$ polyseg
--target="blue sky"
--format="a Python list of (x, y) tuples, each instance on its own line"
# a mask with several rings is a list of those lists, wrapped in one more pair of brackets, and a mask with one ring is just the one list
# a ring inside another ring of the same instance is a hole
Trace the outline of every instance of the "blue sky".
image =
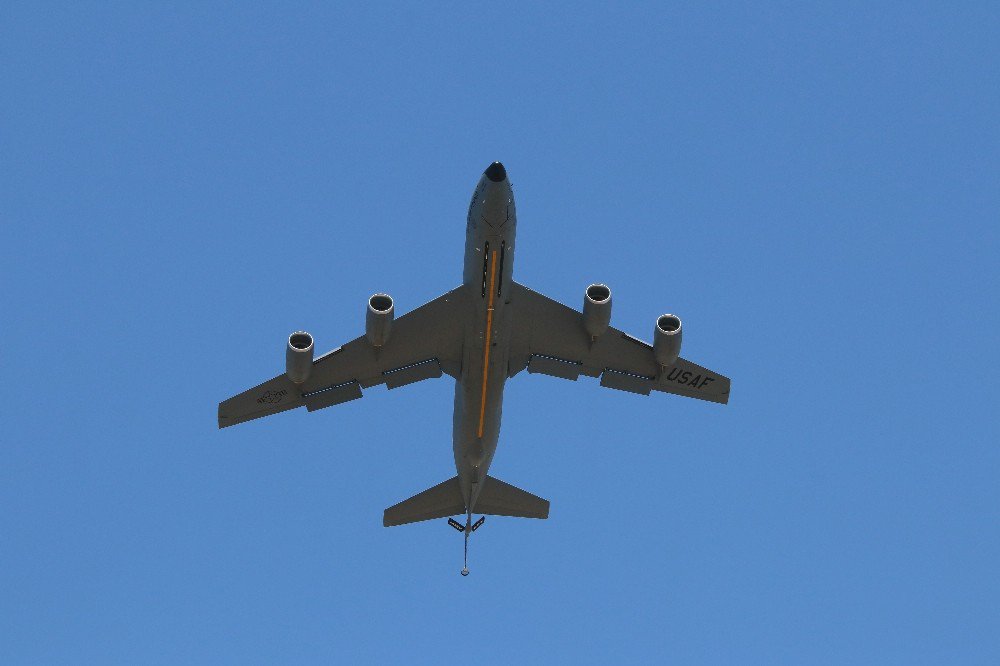
[[(484, 663), (996, 663), (1000, 658), (1000, 459), (996, 402), (1000, 129), (1000, 12), (988, 3), (837, 3), (589, 6), (585, 4), (382, 7), (265, 4), (7, 3), (0, 11), (0, 360), (7, 398), (0, 414), (0, 661), (7, 663), (427, 663), (471, 658)], [(360, 334), (366, 297), (387, 290), (402, 313), (459, 284), (467, 200), (484, 166), (502, 159), (514, 183), (520, 221), (515, 279), (576, 307), (590, 281), (613, 287), (615, 325), (649, 340), (656, 315), (675, 311), (685, 320), (684, 356), (733, 378), (732, 402), (725, 407), (660, 394), (647, 398), (525, 373), (508, 384), (496, 476), (552, 500), (549, 521), (491, 518), (472, 542), (472, 576), (460, 578), (461, 537), (440, 521), (384, 530), (382, 509), (451, 475), (451, 381), (442, 379), (310, 414), (297, 411), (218, 432), (216, 403), (281, 371), (285, 335), (303, 327), (327, 350)]]

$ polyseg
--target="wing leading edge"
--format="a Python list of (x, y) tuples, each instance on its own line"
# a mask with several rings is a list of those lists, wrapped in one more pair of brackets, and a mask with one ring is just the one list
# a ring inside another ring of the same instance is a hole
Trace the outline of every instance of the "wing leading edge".
[(383, 347), (376, 349), (362, 336), (315, 359), (308, 380), (301, 384), (294, 383), (283, 373), (219, 404), (218, 426), (222, 428), (303, 406), (311, 411), (362, 398), (362, 389), (382, 384), (393, 389), (418, 381), (439, 377), (443, 374), (459, 376), (461, 368), (465, 298), (463, 288), (456, 288), (393, 321), (392, 335)]
[(514, 311), (509, 374), (513, 375), (526, 368), (531, 373), (540, 373), (576, 381), (581, 374), (599, 379), (602, 386), (645, 395), (657, 391), (725, 404), (729, 400), (730, 382), (729, 378), (679, 357), (673, 366), (662, 368), (655, 360), (652, 346), (611, 326), (593, 342), (583, 326), (582, 313), (515, 282), (510, 299)]

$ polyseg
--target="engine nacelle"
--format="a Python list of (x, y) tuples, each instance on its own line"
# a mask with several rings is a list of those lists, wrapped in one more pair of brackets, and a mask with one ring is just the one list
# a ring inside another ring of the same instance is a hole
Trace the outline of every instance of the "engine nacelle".
[(366, 319), (366, 337), (374, 347), (382, 347), (389, 340), (394, 313), (393, 299), (388, 294), (375, 294), (369, 298)]
[(310, 374), (313, 363), (314, 351), (314, 339), (308, 332), (298, 331), (289, 336), (286, 351), (286, 375), (293, 383), (300, 384), (306, 381)]
[(592, 338), (596, 338), (604, 333), (609, 325), (611, 314), (611, 291), (605, 284), (592, 284), (586, 288), (583, 310), (583, 319), (585, 328)]
[(680, 353), (682, 337), (682, 328), (681, 321), (677, 316), (670, 314), (665, 314), (657, 318), (654, 333), (654, 357), (661, 366), (672, 366), (676, 361)]

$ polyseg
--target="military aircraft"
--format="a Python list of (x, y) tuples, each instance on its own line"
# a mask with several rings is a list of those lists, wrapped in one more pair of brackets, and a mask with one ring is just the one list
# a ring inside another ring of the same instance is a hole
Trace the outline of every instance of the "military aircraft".
[[(305, 406), (309, 412), (361, 398), (363, 389), (383, 384), (390, 390), (447, 374), (456, 380), (453, 423), (453, 449), (457, 475), (385, 510), (382, 524), (392, 526), (446, 517), (450, 525), (465, 535), (465, 560), (461, 575), (468, 575), (468, 540), (489, 515), (547, 519), (550, 502), (487, 474), (498, 444), (505, 382), (524, 370), (574, 381), (582, 375), (600, 379), (601, 386), (643, 395), (656, 391), (721, 403), (728, 403), (730, 379), (679, 357), (682, 335), (681, 319), (668, 313), (655, 320), (652, 345), (610, 326), (611, 292), (605, 284), (592, 284), (585, 289), (582, 311), (575, 310), (513, 281), (516, 222), (513, 190), (504, 166), (498, 161), (487, 166), (474, 191), (468, 211), (462, 285), (395, 319), (393, 298), (380, 292), (368, 298), (364, 335), (314, 359), (314, 338), (303, 330), (290, 334), (286, 349), (286, 372), (219, 404), (219, 428)], [(462, 514), (464, 524), (452, 518)]]

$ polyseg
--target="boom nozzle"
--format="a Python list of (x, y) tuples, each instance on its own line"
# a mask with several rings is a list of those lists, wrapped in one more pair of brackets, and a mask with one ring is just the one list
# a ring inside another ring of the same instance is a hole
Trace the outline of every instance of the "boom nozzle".
[(467, 519), (464, 525), (453, 518), (448, 518), (448, 524), (455, 529), (463, 533), (464, 537), (464, 558), (463, 567), (460, 572), (463, 577), (468, 576), (470, 572), (468, 566), (468, 555), (469, 535), (483, 525), (486, 516), (482, 516), (473, 524), (471, 510), (467, 513)]

